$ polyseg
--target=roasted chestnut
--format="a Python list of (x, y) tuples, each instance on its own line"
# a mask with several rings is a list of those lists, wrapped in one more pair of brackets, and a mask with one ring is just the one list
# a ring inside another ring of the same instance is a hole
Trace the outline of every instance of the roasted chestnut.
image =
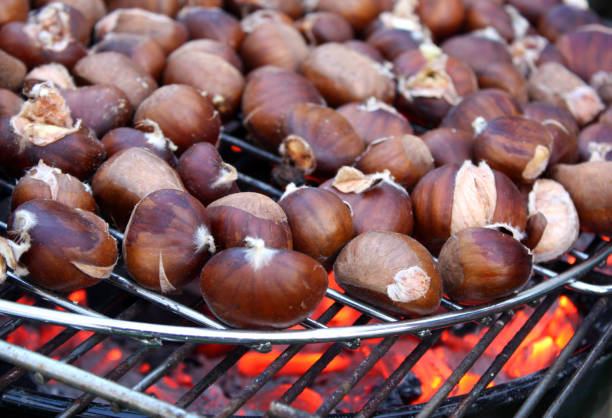
[(89, 211), (96, 213), (97, 207), (90, 188), (76, 178), (68, 174), (64, 173), (59, 169), (47, 165), (41, 160), (38, 165), (29, 170), (16, 184), (11, 197), (11, 210), (28, 201), (35, 199), (49, 199), (58, 201), (70, 207)]
[(311, 314), (324, 296), (328, 283), (327, 274), (324, 268), (312, 258), (299, 252), (266, 247), (263, 240), (247, 237), (246, 242), (247, 247), (231, 248), (223, 251), (211, 258), (202, 271), (200, 281), (200, 285), (203, 297), (209, 308), (217, 318), (231, 326), (246, 328), (286, 328), (299, 322)]
[(592, 161), (574, 165), (558, 164), (550, 168), (550, 177), (562, 184), (569, 193), (577, 209), (581, 226), (600, 234), (612, 234), (612, 186), (612, 161)]
[(292, 236), (286, 215), (280, 206), (270, 198), (262, 194), (250, 192), (241, 192), (228, 195), (214, 201), (206, 208), (211, 222), (213, 236), (219, 249), (242, 246), (246, 237), (258, 238), (264, 241), (267, 248), (292, 249)]
[(316, 12), (306, 14), (303, 18), (296, 22), (296, 26), (311, 45), (317, 45), (328, 42), (342, 42), (350, 40), (354, 38), (354, 34), (352, 29), (348, 22), (341, 16), (335, 13), (329, 12)]
[(421, 138), (428, 147), (434, 160), (435, 167), (442, 166), (446, 164), (461, 163), (466, 160), (473, 160), (473, 135), (468, 132), (460, 130), (448, 128), (438, 128), (426, 132)]
[(138, 8), (169, 16), (174, 16), (184, 2), (179, 0), (166, 0), (162, 1), (156, 0), (107, 0), (109, 10), (133, 8)]
[(357, 236), (343, 248), (334, 264), (334, 275), (337, 283), (351, 295), (381, 308), (404, 315), (426, 315), (435, 311), (439, 306), (442, 294), (442, 281), (436, 264), (432, 256), (418, 241), (404, 234), (380, 231), (370, 231)]
[(612, 126), (602, 123), (595, 123), (588, 126), (582, 130), (578, 138), (578, 144), (580, 151), (580, 156), (583, 161), (597, 161), (612, 160)]
[(485, 69), (480, 71), (477, 77), (479, 88), (497, 88), (505, 91), (521, 102), (527, 102), (528, 98), (527, 81), (517, 68), (513, 64), (503, 63), (495, 63)]
[(540, 18), (538, 24), (538, 31), (544, 36), (552, 42), (555, 42), (562, 34), (570, 32), (584, 25), (601, 23), (601, 20), (597, 14), (591, 10), (579, 8), (569, 4), (558, 4), (551, 7)]
[(35, 85), (41, 82), (50, 81), (54, 84), (55, 87), (65, 90), (75, 89), (76, 85), (72, 76), (68, 70), (64, 65), (57, 63), (50, 63), (37, 66), (27, 73), (24, 79), (23, 94), (29, 94), (29, 90)]
[(362, 29), (378, 15), (377, 1), (373, 0), (345, 0), (341, 2), (334, 0), (319, 0), (316, 4), (316, 9), (319, 11), (324, 11), (337, 13), (347, 20), (352, 27), (356, 32)]
[(504, 38), (509, 41), (513, 40), (515, 33), (511, 17), (501, 4), (490, 1), (476, 0), (478, 1), (472, 1), (466, 9), (465, 16), (465, 28), (470, 31), (478, 29), (483, 29), (489, 27), (493, 27)]
[(109, 234), (106, 222), (91, 212), (73, 208), (54, 200), (35, 199), (20, 205), (12, 214), (8, 222), (8, 236), (17, 242), (15, 258), (22, 265), (14, 273), (21, 275), (27, 275), (29, 279), (46, 288), (65, 293), (97, 284), (101, 279), (109, 277), (118, 259), (116, 240)]
[(210, 223), (204, 206), (196, 199), (187, 193), (179, 190), (164, 189), (151, 192), (135, 206), (125, 231), (123, 243), (123, 256), (130, 275), (142, 286), (163, 293), (173, 293), (195, 278), (208, 258), (209, 254), (216, 251), (214, 240), (210, 232)]
[(334, 178), (323, 183), (320, 187), (334, 193), (349, 204), (351, 212), (355, 234), (376, 230), (397, 232), (411, 235), (413, 227), (413, 217), (411, 200), (407, 191), (401, 186), (394, 182), (389, 172), (371, 174), (367, 175), (352, 167), (342, 167)]
[(579, 225), (578, 214), (569, 194), (560, 183), (549, 179), (540, 179), (535, 182), (531, 191), (528, 196), (528, 208), (530, 217), (540, 212), (544, 217), (546, 222), (541, 237), (533, 247), (534, 261), (536, 263), (551, 261), (561, 256), (571, 249), (578, 237), (579, 231)]
[(218, 8), (190, 7), (184, 7), (177, 15), (178, 21), (184, 24), (188, 31), (190, 39), (198, 39), (202, 38), (211, 39), (221, 42), (226, 45), (235, 50), (237, 50), (245, 35), (240, 23), (235, 17), (223, 10)]
[(114, 155), (101, 165), (94, 176), (92, 182), (93, 194), (102, 211), (115, 225), (121, 229), (125, 228), (133, 208), (140, 200), (153, 191), (161, 189), (174, 189), (185, 191), (184, 187), (177, 173), (165, 161), (146, 149), (133, 147), (124, 150)]
[(18, 59), (7, 53), (1, 50), (0, 51), (0, 88), (16, 91), (21, 85), (26, 74), (26, 65)]
[(13, 116), (19, 112), (24, 102), (24, 100), (20, 97), (11, 91), (6, 89), (0, 89), (0, 116)]
[(187, 190), (205, 205), (207, 205), (220, 198), (226, 195), (239, 192), (238, 186), (236, 185), (237, 171), (233, 166), (224, 162), (216, 149), (212, 144), (206, 143), (198, 143), (191, 146), (181, 157), (179, 161), (177, 170)]
[(416, 11), (421, 20), (429, 29), (432, 33), (435, 39), (443, 39), (453, 34), (459, 30), (463, 24), (465, 13), (465, 8), (462, 0), (420, 0), (418, 4)]
[(531, 183), (544, 172), (547, 166), (552, 146), (552, 138), (547, 128), (538, 122), (523, 117), (499, 117), (488, 122), (475, 139), (474, 146), (475, 157), (479, 160), (485, 160), (491, 168), (502, 172), (518, 183)]
[(240, 46), (240, 53), (245, 65), (249, 69), (253, 69), (265, 66), (270, 65), (293, 71), (297, 71), (308, 54), (308, 47), (304, 39), (298, 31), (293, 27), (284, 23), (271, 23), (264, 25), (259, 25), (250, 33), (246, 35)]
[(464, 35), (456, 35), (446, 40), (441, 46), (444, 53), (469, 65), (477, 74), (481, 71), (486, 69), (491, 63), (512, 63), (512, 58), (505, 43), (485, 37), (472, 34), (466, 34)]
[(8, 116), (0, 116), (0, 165), (13, 175), (20, 176), (28, 169), (36, 164), (42, 159), (49, 165), (56, 167), (82, 180), (88, 178), (102, 162), (106, 156), (104, 148), (87, 127), (83, 126), (80, 120), (74, 121), (65, 101), (51, 82), (36, 84), (29, 93), (31, 97), (21, 108), (20, 112), (12, 117)]
[(374, 33), (367, 38), (367, 43), (377, 49), (387, 60), (392, 61), (394, 60), (403, 53), (411, 50), (418, 49), (421, 42), (417, 35), (410, 31), (396, 28), (384, 28), (374, 32)]
[(444, 284), (444, 292), (452, 299), (458, 302), (469, 304), (474, 304), (488, 301), (509, 295), (518, 290), (526, 283), (530, 276), (533, 262), (529, 249), (511, 236), (490, 228), (467, 228), (453, 234), (443, 246), (439, 258), (439, 266)]
[(333, 193), (322, 189), (310, 187), (297, 187), (290, 183), (278, 203), (283, 209), (287, 216), (292, 233), (293, 245), (294, 249), (310, 256), (325, 266), (333, 260), (343, 245), (353, 237), (353, 228), (351, 216), (351, 210), (348, 205)]
[(432, 253), (437, 254), (448, 237), (465, 228), (497, 224), (502, 226), (518, 239), (522, 238), (526, 226), (527, 216), (527, 206), (520, 192), (508, 177), (501, 173), (493, 170), (483, 161), (477, 166), (470, 161), (466, 161), (462, 164), (451, 164), (434, 169), (422, 178), (413, 191), (412, 196), (415, 218), (416, 236)]
[(25, 21), (27, 18), (29, 10), (29, 0), (6, 0), (0, 8), (0, 26), (8, 22), (15, 21)]
[(198, 93), (193, 87), (177, 84), (171, 84), (159, 88), (143, 101), (136, 111), (133, 122), (137, 124), (147, 119), (152, 120), (158, 124), (162, 131), (177, 147), (178, 156), (196, 142), (209, 142), (215, 144), (219, 137), (221, 125), (220, 117), (209, 100)]

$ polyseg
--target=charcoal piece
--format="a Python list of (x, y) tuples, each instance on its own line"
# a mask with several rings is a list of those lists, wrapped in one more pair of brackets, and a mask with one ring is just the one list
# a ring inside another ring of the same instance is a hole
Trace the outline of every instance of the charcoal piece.
[[(400, 407), (409, 404), (421, 396), (422, 392), (420, 379), (413, 373), (409, 372), (396, 388), (394, 388), (387, 398), (380, 405), (379, 409), (383, 410)], [(374, 391), (378, 389), (377, 387)]]

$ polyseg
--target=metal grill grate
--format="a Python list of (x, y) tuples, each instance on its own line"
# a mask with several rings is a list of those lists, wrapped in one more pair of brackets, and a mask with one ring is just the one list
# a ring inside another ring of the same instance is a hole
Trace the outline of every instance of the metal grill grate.
[[(0, 337), (4, 338), (28, 320), (57, 324), (66, 328), (34, 353), (0, 340), (0, 359), (16, 366), (0, 378), (0, 389), (5, 400), (11, 396), (11, 384), (28, 371), (34, 372), (38, 381), (51, 378), (82, 390), (84, 394), (69, 405), (55, 406), (63, 417), (73, 416), (86, 409), (97, 396), (109, 400), (115, 408), (128, 408), (148, 415), (163, 416), (187, 416), (185, 409), (250, 350), (269, 351), (272, 344), (291, 344), (265, 370), (243, 389), (235, 394), (218, 416), (230, 416), (252, 398), (286, 364), (308, 344), (318, 342), (333, 342), (308, 371), (299, 377), (279, 399), (271, 404), (269, 414), (280, 416), (301, 416), (307, 413), (288, 406), (344, 348), (358, 348), (361, 339), (384, 337), (355, 369), (346, 371), (347, 377), (316, 411), (319, 416), (328, 415), (390, 349), (402, 334), (411, 333), (419, 338), (420, 342), (356, 415), (370, 417), (425, 353), (439, 338), (444, 327), (469, 321), (476, 321), (490, 328), (419, 413), (421, 417), (430, 416), (441, 406), (452, 390), (513, 316), (513, 309), (529, 302), (535, 309), (530, 317), (497, 357), (480, 380), (452, 413), (456, 417), (464, 415), (554, 301), (563, 288), (600, 297), (561, 354), (518, 413), (527, 417), (579, 346), (583, 337), (606, 308), (612, 285), (595, 285), (577, 280), (605, 260), (612, 251), (612, 245), (593, 235), (587, 250), (570, 252), (581, 262), (559, 273), (541, 266), (534, 266), (535, 275), (546, 280), (503, 300), (466, 309), (444, 298), (442, 305), (449, 312), (425, 318), (401, 320), (330, 288), (325, 295), (335, 302), (318, 318), (309, 318), (301, 323), (302, 330), (280, 331), (233, 330), (197, 311), (201, 299), (189, 306), (142, 288), (119, 274), (114, 274), (106, 281), (117, 288), (112, 303), (97, 310), (82, 306), (9, 273), (10, 283), (1, 289), (0, 312), (12, 318), (0, 326)], [(199, 342), (239, 344), (172, 406), (141, 393), (165, 376), (193, 352)], [(103, 378), (69, 365), (110, 335), (129, 337), (138, 341), (139, 348)], [(114, 383), (166, 340), (183, 343), (131, 389)], [(553, 414), (571, 390), (605, 348), (612, 330), (610, 325), (600, 338), (549, 412)], [(151, 303), (171, 312), (177, 324), (170, 325), (132, 321)], [(221, 143), (239, 147), (251, 156), (272, 163), (279, 163), (279, 157), (262, 150), (237, 138), (223, 134)], [(50, 359), (55, 350), (75, 335), (80, 329), (96, 332), (59, 360)], [(328, 328), (327, 324), (345, 305), (362, 313), (352, 326)], [(253, 177), (240, 173), (239, 182), (278, 199), (282, 191)], [(25, 305), (14, 302), (20, 295), (18, 287), (37, 297), (37, 305), (45, 304), (51, 307)], [(13, 186), (2, 179), (0, 187), (8, 196)], [(115, 238), (122, 240), (122, 233), (113, 230)], [(0, 229), (6, 230), (6, 220), (0, 220)]]

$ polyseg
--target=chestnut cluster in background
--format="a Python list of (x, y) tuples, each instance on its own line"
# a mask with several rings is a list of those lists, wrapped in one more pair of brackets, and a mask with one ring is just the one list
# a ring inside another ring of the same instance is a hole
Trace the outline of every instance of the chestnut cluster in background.
[[(51, 290), (66, 292), (93, 285), (110, 276), (121, 254), (131, 278), (143, 287), (167, 294), (177, 293), (196, 278), (210, 311), (227, 325), (243, 328), (287, 328), (310, 316), (326, 293), (329, 271), (348, 294), (403, 317), (435, 314), (444, 295), (461, 304), (478, 304), (513, 294), (528, 282), (533, 264), (555, 261), (574, 246), (580, 230), (612, 235), (612, 31), (584, 2), (555, 0), (279, 0), (272, 2), (253, 0), (3, 0), (0, 6), (0, 175), (15, 182), (6, 238), (0, 236), (0, 279), (8, 269)], [(238, 171), (219, 155), (220, 134), (238, 121), (246, 140), (279, 157), (266, 180), (285, 191), (279, 200), (237, 185)], [(123, 232), (123, 242), (117, 243), (109, 228)]]

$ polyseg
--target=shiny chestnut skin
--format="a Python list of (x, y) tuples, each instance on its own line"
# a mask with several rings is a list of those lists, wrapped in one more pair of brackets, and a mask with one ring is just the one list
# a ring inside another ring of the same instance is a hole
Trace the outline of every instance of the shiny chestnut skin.
[(442, 49), (446, 54), (467, 64), (478, 74), (480, 70), (485, 70), (487, 66), (493, 63), (512, 63), (512, 58), (507, 47), (504, 43), (493, 40), (483, 37), (467, 34), (463, 35), (456, 35), (446, 40), (441, 46)]
[(353, 224), (355, 234), (376, 230), (391, 231), (411, 235), (413, 228), (413, 212), (410, 196), (404, 188), (393, 181), (388, 173), (380, 173), (373, 175), (367, 175), (351, 167), (343, 167), (338, 172), (335, 178), (322, 183), (319, 187), (332, 192), (350, 205)]
[(487, 122), (486, 126), (475, 139), (474, 146), (474, 152), (476, 159), (486, 161), (490, 167), (502, 172), (518, 183), (531, 183), (544, 172), (547, 166), (552, 146), (552, 138), (547, 128), (538, 122), (520, 117), (500, 117)]
[(265, 247), (261, 240), (250, 239), (247, 247), (231, 248), (223, 251), (211, 258), (202, 271), (200, 278), (200, 285), (203, 297), (209, 308), (217, 318), (231, 326), (245, 328), (270, 328), (279, 329), (291, 326), (301, 321), (311, 314), (324, 296), (328, 283), (327, 274), (324, 268), (312, 258), (299, 252)]
[(572, 32), (562, 35), (555, 44), (560, 52), (568, 69), (575, 73), (588, 83), (592, 83), (592, 78), (599, 72), (612, 72), (612, 63), (610, 59), (610, 53), (612, 42), (612, 33), (609, 28), (598, 25), (587, 25)]
[(133, 207), (148, 194), (158, 189), (174, 189), (185, 191), (184, 187), (177, 173), (165, 161), (146, 149), (133, 147), (120, 151), (104, 162), (96, 172), (92, 180), (92, 186), (93, 194), (103, 214), (120, 229), (124, 229), (127, 224)]
[(286, 215), (280, 206), (270, 198), (260, 193), (246, 192), (241, 192), (228, 195), (214, 201), (207, 208), (207, 212), (211, 221), (212, 231), (218, 249), (243, 246), (246, 237), (250, 237), (263, 240), (266, 247), (292, 250), (293, 249), (291, 232)]
[(191, 146), (187, 151), (183, 153), (178, 163), (177, 171), (181, 178), (187, 190), (205, 205), (207, 205), (224, 196), (232, 193), (236, 193), (240, 191), (236, 183), (237, 175), (236, 169), (223, 161), (217, 150), (212, 144), (206, 143), (198, 143)]
[(338, 2), (334, 0), (319, 0), (317, 3), (316, 10), (321, 11), (333, 12), (340, 15), (349, 22), (355, 32), (357, 32), (362, 29), (378, 15), (377, 1), (373, 0), (345, 0), (341, 2)]
[(465, 7), (462, 0), (420, 0), (418, 4), (416, 11), (422, 21), (430, 30), (436, 39), (443, 39), (457, 32), (461, 27), (464, 20), (465, 12)]
[(364, 102), (356, 102), (348, 103), (336, 109), (336, 111), (347, 119), (355, 131), (367, 145), (378, 139), (396, 135), (411, 134), (412, 130), (411, 126), (407, 119), (393, 107), (374, 98), (370, 98)]
[(0, 89), (0, 116), (6, 115), (11, 116), (18, 114), (24, 102), (24, 100), (20, 97), (11, 91), (6, 89)]
[(517, 100), (507, 93), (498, 89), (484, 89), (468, 95), (464, 97), (460, 103), (450, 109), (444, 118), (441, 125), (443, 127), (459, 129), (468, 132), (474, 132), (474, 122), (478, 117), (482, 118), (485, 123), (497, 117), (504, 116), (517, 116), (521, 115), (522, 111), (521, 107)]
[(246, 35), (240, 46), (240, 54), (245, 65), (250, 70), (268, 65), (274, 66), (288, 70), (294, 71), (298, 71), (308, 54), (308, 46), (298, 30), (285, 23), (272, 23), (258, 26), (250, 33)]
[(346, 47), (352, 50), (368, 57), (372, 60), (381, 64), (385, 61), (382, 55), (376, 48), (369, 44), (363, 41), (354, 39), (341, 43)]
[(475, 0), (466, 8), (465, 15), (465, 26), (468, 31), (493, 27), (505, 39), (510, 41), (514, 38), (515, 32), (512, 24), (512, 20), (510, 16), (501, 4), (489, 1)]
[(527, 81), (520, 72), (513, 64), (503, 63), (495, 63), (480, 71), (477, 77), (479, 88), (497, 88), (507, 92), (519, 101), (523, 103), (528, 101)]
[(538, 31), (553, 43), (564, 33), (568, 33), (583, 25), (602, 23), (600, 17), (591, 10), (578, 8), (567, 4), (560, 4), (553, 6), (544, 13), (539, 20), (538, 25)]
[(434, 161), (431, 152), (425, 143), (419, 137), (408, 134), (407, 135), (393, 136), (379, 139), (368, 145), (367, 149), (358, 157), (355, 166), (365, 173), (374, 173), (389, 170), (396, 182), (409, 190), (428, 172), (434, 168)]
[(143, 101), (136, 111), (134, 118), (135, 125), (146, 119), (154, 120), (160, 127), (163, 132), (177, 147), (177, 155), (179, 155), (195, 143), (202, 142), (216, 143), (220, 135), (221, 121), (219, 115), (210, 101), (197, 92), (193, 87), (177, 84), (170, 84), (159, 88)]
[(300, 0), (276, 0), (272, 2), (256, 0), (226, 0), (227, 8), (236, 15), (244, 18), (259, 12), (261, 11), (265, 12), (272, 11), (273, 13), (285, 15), (290, 19), (296, 19), (303, 15), (305, 7)]
[(178, 0), (166, 0), (162, 1), (156, 0), (107, 0), (109, 10), (134, 8), (138, 8), (169, 16), (174, 16), (181, 6), (182, 2)]
[(8, 22), (15, 21), (24, 21), (27, 19), (29, 10), (29, 0), (6, 0), (0, 8), (0, 26)]
[(600, 234), (612, 234), (612, 187), (612, 161), (591, 161), (573, 165), (565, 164), (558, 164), (550, 168), (550, 177), (563, 185), (570, 195), (578, 212), (581, 227)]
[(315, 12), (307, 14), (295, 23), (296, 28), (302, 33), (310, 45), (317, 45), (328, 42), (342, 42), (350, 40), (354, 38), (354, 34), (352, 29), (348, 22), (341, 16), (336, 13), (328, 12)]
[[(339, 106), (348, 102), (363, 101), (370, 97), (374, 97), (379, 100), (388, 103), (393, 100), (395, 92), (392, 74), (368, 57), (337, 43), (327, 43), (313, 49), (305, 60), (300, 71), (311, 81), (331, 106)], [(347, 67), (353, 68), (351, 72), (345, 71)]]
[(531, 253), (524, 245), (510, 236), (494, 229), (486, 228), (468, 228), (458, 232), (449, 238), (442, 248), (439, 259), (439, 267), (444, 283), (444, 291), (453, 300), (461, 303), (472, 304), (487, 302), (502, 297), (507, 296), (520, 289), (529, 279), (533, 262)]
[(581, 160), (585, 161), (594, 160), (612, 160), (612, 126), (602, 123), (594, 123), (584, 128), (580, 133), (578, 137), (578, 145), (579, 147)]
[(133, 114), (133, 110), (128, 97), (123, 91), (116, 87), (108, 85), (93, 85), (80, 87), (73, 89), (63, 89), (60, 92), (71, 112), (72, 118), (81, 120), (83, 124), (93, 130), (97, 137), (101, 138), (110, 130), (119, 127), (127, 125), (130, 121)]
[(21, 86), (26, 74), (26, 65), (18, 59), (7, 53), (1, 50), (0, 51), (0, 88), (16, 91)]
[(240, 73), (244, 73), (244, 67), (242, 61), (237, 52), (230, 47), (218, 41), (209, 39), (195, 39), (187, 42), (173, 52), (172, 56), (185, 52), (195, 52), (193, 51), (201, 52), (218, 56), (226, 61), (237, 69)]
[(21, 244), (27, 243), (29, 247), (18, 260), (27, 270), (29, 279), (46, 288), (65, 293), (97, 284), (100, 280), (109, 277), (117, 261), (118, 255), (116, 240), (109, 234), (106, 222), (91, 212), (69, 207), (57, 201), (35, 199), (20, 205), (12, 214), (9, 220), (7, 229), (9, 237), (17, 238)]
[(211, 253), (216, 251), (214, 241), (210, 232), (210, 223), (204, 206), (195, 198), (183, 191), (170, 189), (161, 189), (148, 194), (135, 206), (125, 231), (123, 243), (123, 256), (130, 275), (142, 286), (163, 293), (172, 293), (181, 288), (196, 277)]
[(178, 161), (172, 150), (177, 148), (169, 139), (165, 137), (159, 128), (155, 123), (149, 120), (146, 125), (156, 125), (153, 132), (149, 132), (137, 129), (124, 127), (111, 130), (100, 139), (103, 145), (109, 158), (115, 154), (125, 149), (133, 147), (141, 147), (147, 149), (165, 161), (174, 169), (177, 165)]
[(579, 128), (573, 116), (566, 110), (550, 104), (542, 102), (530, 102), (523, 106), (524, 117), (537, 121), (547, 128), (553, 140), (553, 144), (549, 160), (549, 165), (553, 165), (557, 163), (567, 163), (571, 164), (577, 162), (579, 157), (578, 143), (577, 138)]
[(139, 66), (128, 57), (117, 52), (110, 51), (108, 52), (102, 52), (86, 56), (77, 62), (74, 68), (73, 72), (76, 78), (90, 84), (107, 84), (115, 87), (122, 91), (127, 96), (131, 106), (135, 108), (158, 87), (156, 81)]
[(395, 60), (398, 56), (407, 51), (411, 50), (418, 49), (420, 43), (410, 31), (394, 28), (384, 28), (374, 32), (368, 37), (366, 42), (377, 49), (387, 60), (391, 61)]
[(324, 99), (309, 80), (293, 72), (274, 67), (267, 66), (257, 69), (249, 74), (242, 98), (242, 104), (243, 122), (249, 132), (259, 144), (269, 149), (276, 149), (285, 136), (281, 128), (284, 119), (287, 114), (296, 104), (305, 103), (325, 104)]
[(94, 45), (91, 50), (94, 53), (114, 51), (123, 54), (130, 58), (154, 79), (158, 79), (161, 74), (166, 62), (166, 57), (162, 48), (153, 40), (144, 35), (125, 33), (109, 33), (104, 39)]
[(415, 224), (415, 235), (434, 255), (439, 253), (441, 247), (450, 236), (467, 227), (478, 227), (494, 224), (502, 224), (519, 239), (525, 231), (527, 220), (527, 205), (519, 190), (506, 175), (493, 170), (483, 161), (477, 166), (467, 160), (463, 164), (448, 164), (431, 171), (420, 180), (411, 195), (414, 210)]
[(283, 123), (283, 130), (286, 135), (296, 135), (308, 143), (314, 153), (316, 160), (316, 172), (326, 175), (333, 175), (341, 166), (351, 164), (364, 150), (365, 146), (363, 142), (346, 119), (333, 109), (309, 103), (302, 103), (295, 106), (287, 114)]
[(178, 21), (184, 24), (187, 29), (189, 35), (189, 39), (199, 39), (203, 38), (216, 40), (226, 45), (235, 50), (238, 49), (245, 35), (238, 19), (221, 9), (215, 8), (206, 8), (205, 7), (185, 7), (178, 13), (177, 17)]
[(82, 180), (88, 178), (104, 160), (106, 156), (104, 148), (90, 130), (72, 118), (64, 100), (50, 83), (42, 83), (35, 86), (31, 93), (31, 97), (21, 108), (19, 113), (13, 116), (0, 116), (0, 163), (8, 172), (17, 177), (21, 176), (26, 170), (35, 165), (42, 159), (47, 163)]
[(473, 144), (474, 140), (472, 134), (468, 132), (452, 128), (438, 128), (426, 132), (421, 138), (428, 147), (433, 157), (435, 166), (438, 167), (446, 164), (461, 163), (466, 160), (473, 160)]
[(343, 245), (353, 237), (353, 228), (350, 207), (333, 193), (319, 188), (305, 187), (296, 188), (290, 184), (278, 203), (283, 209), (287, 216), (292, 233), (293, 244), (294, 250), (304, 253), (326, 266), (333, 260)]
[(59, 169), (47, 165), (41, 160), (38, 165), (29, 170), (16, 184), (11, 197), (11, 210), (15, 210), (20, 205), (28, 201), (35, 199), (46, 199), (55, 200), (64, 204), (72, 208), (76, 208), (96, 213), (97, 207), (90, 188), (76, 178), (69, 174), (64, 173)]
[(399, 233), (380, 231), (370, 231), (357, 236), (343, 248), (334, 264), (334, 275), (337, 283), (351, 295), (386, 310), (405, 315), (426, 315), (435, 311), (439, 306), (442, 294), (442, 281), (436, 264), (430, 253), (415, 239)]

